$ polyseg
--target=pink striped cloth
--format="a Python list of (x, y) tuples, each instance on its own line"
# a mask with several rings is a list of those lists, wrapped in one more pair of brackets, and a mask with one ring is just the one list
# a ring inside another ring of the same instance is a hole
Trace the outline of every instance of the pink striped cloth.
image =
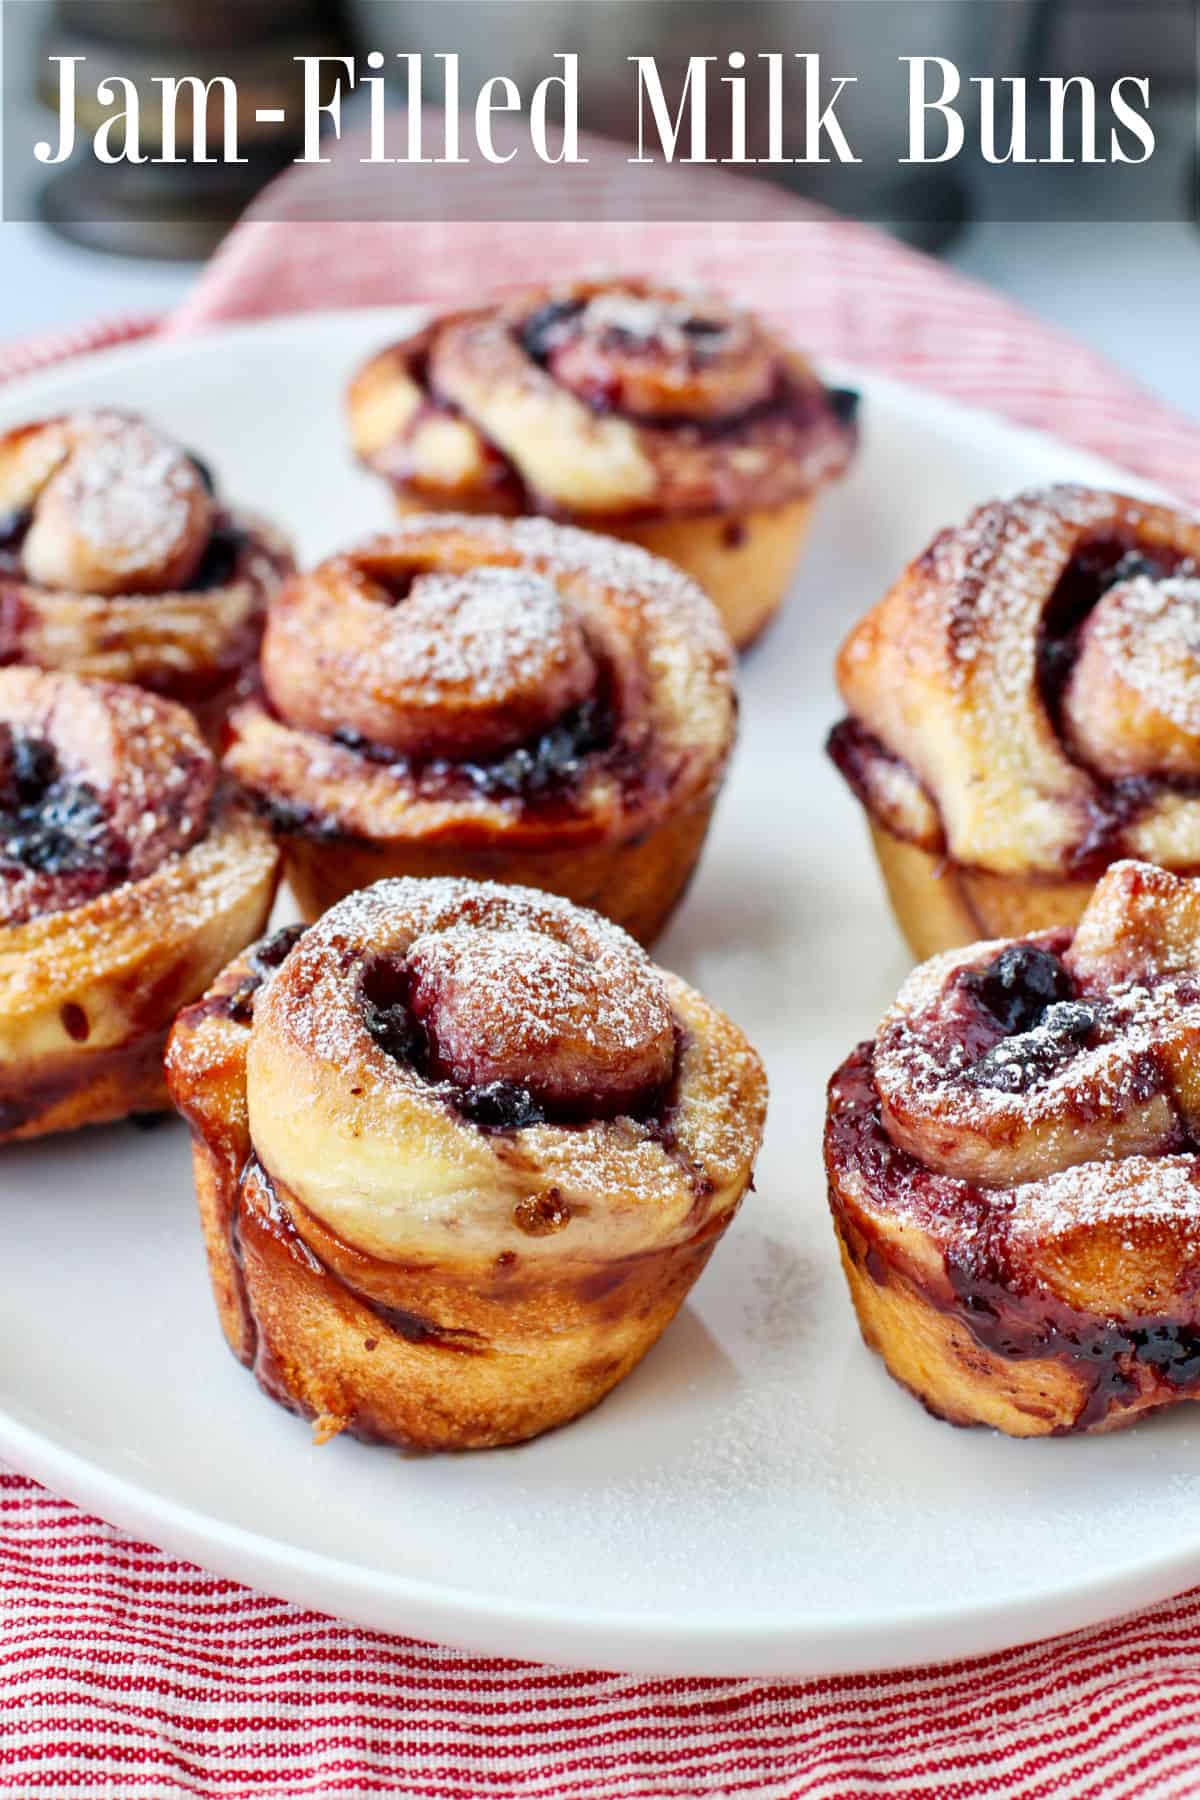
[[(449, 1800), (665, 1800), (741, 1794), (760, 1800), (853, 1800), (874, 1795), (1129, 1800), (1200, 1794), (1200, 1592), (1117, 1624), (959, 1665), (806, 1682), (636, 1678), (479, 1658), (353, 1628), (217, 1579), (95, 1521), (17, 1474), (0, 1475), (1, 1681), (0, 1790), (27, 1796), (312, 1796), (393, 1794)], [(750, 220), (735, 226), (415, 224), (320, 225), (289, 218), (294, 176), (231, 237), (168, 330), (182, 332), (280, 310), (417, 300), (451, 303), (477, 297), (481, 270), (493, 286), (610, 265), (712, 282), (767, 313), (813, 347), (1048, 429), (1200, 502), (1200, 433), (1094, 356), (993, 296), (865, 229), (799, 212), (793, 222)], [(0, 377), (146, 330), (137, 320), (0, 355)]]

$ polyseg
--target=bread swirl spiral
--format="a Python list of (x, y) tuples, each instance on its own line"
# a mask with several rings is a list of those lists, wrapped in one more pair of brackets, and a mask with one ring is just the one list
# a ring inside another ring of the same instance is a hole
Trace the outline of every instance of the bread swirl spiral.
[(709, 603), (679, 572), (634, 548), (540, 520), (414, 519), (288, 583), (272, 604), (263, 646), (264, 701), (241, 706), (232, 717), (229, 769), (272, 815), (283, 839), (292, 884), (306, 917), (314, 917), (344, 894), (388, 874), (457, 875), (537, 885), (598, 908), (647, 941), (659, 930), (683, 891), (701, 848), (734, 739), (735, 713), (729, 644)]
[(266, 599), (292, 564), (285, 540), (262, 521), (220, 505), (206, 467), (150, 424), (116, 411), (77, 412), (23, 426), (0, 436), (0, 658), (74, 673), (136, 683), (191, 705), (212, 736), (257, 651)]
[(980, 508), (961, 528), (943, 532), (848, 638), (838, 658), (838, 682), (851, 715), (832, 734), (830, 751), (864, 804), (900, 921), (918, 955), (988, 936), (1014, 935), (1078, 919), (1100, 871), (1122, 856), (1141, 858), (1181, 872), (1200, 867), (1200, 745), (1192, 695), (1198, 673), (1192, 635), (1200, 602), (1200, 523), (1160, 504), (1064, 485)]
[(988, 1423), (1017, 1435), (1112, 1429), (1150, 1409), (1200, 1394), (1200, 1157), (1200, 882), (1125, 860), (1103, 876), (1077, 928), (947, 953), (915, 971), (873, 1041), (859, 1047), (831, 1082), (826, 1147), (831, 1202), (851, 1291), (866, 1339), (931, 1409), (958, 1423)]
[(184, 708), (134, 688), (23, 668), (0, 669), (0, 1142), (162, 1108), (167, 1101), (160, 1063), (167, 1029), (178, 1006), (195, 998), (230, 957), (262, 929), (274, 895), (279, 857), (262, 825), (218, 787), (216, 763)]
[(553, 895), (467, 882), (392, 880), (347, 898), (287, 949), (276, 971), (243, 957), (176, 1027), (167, 1063), (173, 1093), (195, 1130), (197, 1183), (219, 1305), (229, 1341), (276, 1398), (333, 1428), (425, 1448), (478, 1446), (527, 1438), (591, 1406), (632, 1368), (672, 1318), (747, 1188), (766, 1106), (761, 1064), (736, 1028), (679, 980), (654, 968), (623, 931)]
[(805, 359), (782, 344), (752, 317), (715, 298), (632, 280), (575, 283), (525, 293), (494, 306), (437, 320), (368, 362), (351, 387), (348, 410), (358, 456), (392, 484), (403, 510), (544, 514), (630, 538), (686, 569), (711, 593), (736, 645), (747, 643), (762, 628), (790, 578), (813, 495), (845, 470), (853, 455), (855, 395), (826, 389)]

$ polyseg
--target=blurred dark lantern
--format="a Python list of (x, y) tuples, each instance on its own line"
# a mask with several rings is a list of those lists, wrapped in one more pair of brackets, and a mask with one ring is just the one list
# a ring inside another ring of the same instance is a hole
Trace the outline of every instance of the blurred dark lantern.
[[(514, 76), (522, 90), (547, 70), (547, 49), (580, 51), (584, 122), (589, 129), (627, 143), (637, 139), (637, 88), (626, 58), (652, 54), (673, 104), (682, 90), (690, 57), (712, 56), (723, 74), (731, 51), (778, 50), (792, 68), (792, 53), (816, 53), (827, 76), (856, 74), (857, 88), (845, 98), (861, 166), (791, 164), (748, 171), (822, 204), (889, 224), (911, 241), (933, 250), (948, 242), (969, 216), (968, 170), (953, 167), (904, 168), (907, 116), (898, 60), (902, 55), (939, 54), (968, 69), (1026, 66), (1026, 48), (1039, 10), (1055, 0), (706, 0), (536, 0), (491, 4), (478, 0), (346, 0), (346, 13), (359, 50), (424, 51), (431, 80), (437, 81), (436, 52), (454, 48), (460, 54), (464, 94), (496, 70)], [(747, 124), (750, 156), (766, 155), (761, 73), (751, 91)], [(715, 141), (728, 133), (729, 89), (716, 79), (709, 86), (708, 122)], [(784, 155), (797, 155), (804, 113), (789, 106)], [(877, 95), (889, 96), (891, 104), (873, 104)], [(968, 86), (962, 104), (973, 104)]]
[[(41, 92), (50, 105), (56, 102), (55, 72), (46, 56), (87, 56), (91, 67), (132, 79), (139, 94), (142, 152), (150, 158), (160, 153), (162, 141), (161, 93), (152, 76), (194, 76), (205, 83), (222, 74), (237, 83), (240, 164), (117, 164), (98, 169), (91, 156), (78, 156), (49, 179), (40, 197), (43, 216), (64, 234), (93, 247), (144, 256), (197, 257), (207, 254), (264, 183), (300, 153), (302, 73), (294, 57), (335, 54), (346, 49), (338, 0), (54, 0), (39, 57)], [(218, 154), (222, 139), (223, 99), (216, 89), (209, 101), (209, 141)], [(181, 156), (191, 148), (192, 118), (185, 92), (177, 112), (177, 134)], [(82, 139), (104, 120), (104, 108), (89, 116), (86, 84), (80, 86), (78, 121)], [(257, 111), (284, 111), (285, 122), (257, 121)]]

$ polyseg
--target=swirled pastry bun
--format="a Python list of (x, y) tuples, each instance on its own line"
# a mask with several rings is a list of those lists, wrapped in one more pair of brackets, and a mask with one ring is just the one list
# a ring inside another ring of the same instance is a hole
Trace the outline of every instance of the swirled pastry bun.
[(275, 892), (279, 856), (268, 833), (247, 807), (222, 792), (214, 759), (184, 708), (131, 687), (22, 668), (0, 669), (0, 1143), (163, 1108), (168, 1103), (161, 1065), (166, 1033), (177, 1009), (200, 994), (224, 964), (263, 929)]
[(140, 685), (189, 705), (211, 738), (255, 661), (267, 599), (293, 562), (283, 537), (261, 520), (222, 505), (207, 467), (146, 421), (116, 411), (91, 411), (38, 421), (0, 435), (0, 659)]
[(1064, 485), (981, 507), (961, 528), (942, 532), (847, 639), (838, 658), (838, 682), (850, 715), (833, 732), (829, 750), (867, 812), (875, 849), (900, 924), (917, 956), (985, 937), (1018, 935), (1079, 919), (1099, 874), (1118, 857), (1137, 857), (1184, 873), (1200, 867), (1200, 521), (1161, 505)]
[(310, 920), (352, 890), (389, 875), (458, 876), (540, 886), (606, 913), (645, 942), (656, 936), (680, 898), (698, 860), (733, 745), (736, 717), (730, 644), (708, 599), (677, 570), (637, 548), (542, 521), (442, 517), (416, 519), (287, 583), (271, 605), (262, 654), (263, 697), (232, 714), (226, 767), (275, 822), (300, 910)]
[(624, 931), (556, 896), (496, 885), (402, 879), (382, 882), (341, 902), (307, 931), (295, 930), (240, 957), (176, 1024), (167, 1061), (172, 1094), (193, 1128), (197, 1188), (217, 1302), (227, 1341), (274, 1398), (315, 1421), (320, 1435), (342, 1430), (426, 1450), (514, 1443), (570, 1420), (600, 1400), (644, 1355), (676, 1313), (748, 1189), (766, 1112), (761, 1062), (736, 1026), (677, 978), (654, 967)]
[(350, 387), (349, 410), (354, 447), (362, 460), (391, 483), (401, 510), (544, 514), (632, 540), (686, 570), (710, 593), (738, 647), (758, 637), (791, 581), (817, 492), (846, 469), (854, 453), (857, 394), (826, 389), (805, 359), (772, 336), (752, 317), (715, 298), (633, 279), (540, 288), (491, 307), (439, 319), (370, 360)]
[(1109, 1430), (1200, 1392), (1200, 882), (1126, 860), (1101, 878), (1077, 928), (976, 945), (936, 957), (913, 973), (874, 1038), (856, 1049), (830, 1084), (826, 1150), (830, 1199), (848, 1283), (865, 1339), (931, 1411), (958, 1424), (984, 1423), (1019, 1436)]

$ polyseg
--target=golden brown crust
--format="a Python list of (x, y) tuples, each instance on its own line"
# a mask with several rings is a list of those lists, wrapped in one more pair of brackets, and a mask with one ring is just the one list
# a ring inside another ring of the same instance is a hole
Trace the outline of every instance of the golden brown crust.
[(1079, 629), (1078, 653), (1062, 694), (1062, 725), (1077, 757), (1109, 779), (1164, 778), (1195, 782), (1200, 773), (1200, 570), (1193, 576), (1155, 581), (1143, 576), (1117, 583), (1102, 596)]
[(704, 847), (717, 796), (715, 789), (646, 831), (622, 841), (581, 842), (568, 836), (558, 848), (546, 844), (525, 850), (505, 842), (472, 844), (458, 839), (443, 847), (438, 841), (372, 844), (347, 840), (325, 841), (303, 832), (280, 831), (289, 884), (303, 918), (316, 919), (346, 894), (399, 872), (418, 878), (459, 877), (542, 888), (616, 920), (642, 944), (653, 944), (683, 899)]
[(184, 709), (138, 690), (32, 670), (0, 671), (0, 879), (0, 1143), (156, 1109), (167, 1104), (160, 1062), (167, 1029), (178, 1007), (196, 997), (232, 955), (261, 930), (274, 897), (279, 858), (268, 834), (243, 805), (214, 789), (215, 765)]
[[(851, 714), (831, 739), (831, 751), (881, 832), (946, 862), (969, 910), (979, 899), (978, 924), (984, 935), (996, 929), (1007, 883), (1029, 896), (1018, 909), (1024, 918), (1056, 919), (1037, 912), (1037, 895), (1086, 897), (1099, 871), (1121, 856), (1137, 856), (1183, 872), (1200, 866), (1200, 722), (1188, 712), (1194, 672), (1189, 633), (1200, 608), (1200, 522), (1151, 503), (1076, 487), (1058, 487), (981, 507), (962, 528), (943, 532), (847, 639), (838, 658), (838, 682)], [(930, 931), (909, 932), (915, 948), (930, 948)], [(1079, 905), (1054, 922), (1077, 919)], [(936, 947), (970, 940), (956, 935)]]
[(848, 464), (854, 441), (806, 360), (721, 301), (636, 281), (575, 283), (527, 292), (499, 305), (438, 320), (368, 363), (351, 388), (349, 406), (355, 445), (363, 459), (410, 492), (422, 504), (463, 510), (465, 500), (518, 489), (521, 508), (599, 525), (650, 516), (739, 512), (782, 505), (811, 494)]
[[(767, 629), (792, 583), (812, 522), (814, 499), (802, 498), (775, 509), (603, 522), (605, 534), (640, 547), (678, 567), (704, 590), (712, 601), (736, 650), (747, 651)], [(402, 518), (426, 514), (426, 506), (401, 494), (397, 496), (397, 511)], [(496, 513), (515, 514), (519, 507), (494, 507)]]
[(1078, 920), (1094, 890), (1093, 880), (1057, 881), (1040, 876), (994, 875), (957, 865), (941, 851), (932, 851), (889, 831), (873, 818), (868, 819), (871, 840), (896, 921), (917, 960), (985, 939), (1025, 936)]
[(288, 544), (266, 521), (222, 506), (209, 491), (207, 473), (168, 438), (140, 420), (116, 412), (76, 413), (27, 425), (0, 436), (0, 654), (5, 662), (21, 662), (81, 675), (134, 683), (189, 704), (213, 737), (256, 656), (267, 599), (293, 564)]
[(737, 650), (747, 651), (766, 630), (793, 581), (812, 521), (814, 499), (806, 496), (773, 509), (751, 508), (746, 511), (670, 518), (607, 525), (605, 530), (676, 564), (703, 588), (715, 605)]
[(352, 437), (360, 458), (392, 484), (402, 510), (544, 514), (625, 537), (671, 557), (709, 591), (739, 648), (757, 636), (778, 604), (795, 568), (812, 500), (819, 489), (846, 470), (855, 448), (854, 395), (828, 393), (807, 362), (748, 316), (714, 299), (634, 280), (578, 283), (531, 291), (494, 306), (437, 320), (368, 362), (349, 390)]
[(175, 1026), (167, 1063), (172, 1093), (195, 1133), (197, 1186), (219, 1310), (228, 1342), (273, 1396), (313, 1419), (320, 1435), (343, 1428), (417, 1448), (465, 1448), (517, 1441), (566, 1421), (603, 1397), (656, 1340), (686, 1295), (748, 1186), (766, 1104), (761, 1065), (737, 1029), (680, 982), (653, 969), (623, 932), (551, 895), (458, 882), (392, 881), (349, 898), (293, 944), (245, 954)]
[(1200, 1164), (1194, 1150), (1200, 1107), (1195, 1068), (1200, 1036), (1200, 885), (1144, 864), (1122, 862), (1101, 878), (1079, 928), (937, 956), (913, 974), (872, 1042), (858, 1047), (831, 1082), (826, 1144), (830, 1199), (848, 1281), (865, 1338), (930, 1409), (957, 1423), (986, 1423), (1016, 1435), (1111, 1430), (1146, 1410), (1200, 1395), (1200, 1312), (1195, 1275), (1200, 1262)]
[(519, 561), (471, 561), (442, 532), (434, 545), (383, 542), (354, 554), (335, 558), (285, 585), (271, 609), (262, 652), (263, 685), (273, 709), (297, 730), (329, 736), (342, 732), (382, 750), (419, 759), (479, 760), (510, 750), (554, 724), (595, 690), (600, 672), (580, 615), (549, 572)]
[(709, 602), (684, 576), (635, 548), (536, 520), (502, 521), (421, 517), (287, 585), (272, 608), (263, 652), (268, 705), (246, 704), (233, 715), (227, 767), (269, 809), (284, 842), (293, 883), (307, 917), (367, 880), (395, 874), (459, 874), (543, 886), (606, 911), (643, 936), (662, 924), (692, 872), (726, 767), (736, 725), (730, 647)]

